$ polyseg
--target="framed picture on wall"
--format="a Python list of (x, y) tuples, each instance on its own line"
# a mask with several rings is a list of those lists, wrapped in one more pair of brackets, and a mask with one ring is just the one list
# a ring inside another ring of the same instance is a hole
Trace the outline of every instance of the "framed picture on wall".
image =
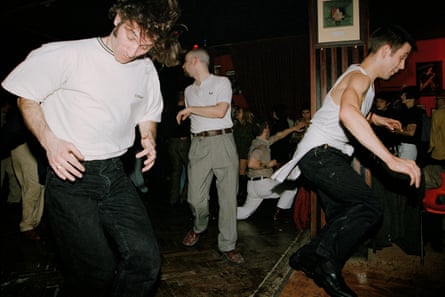
[(315, 15), (313, 19), (315, 22), (314, 27), (314, 39), (316, 47), (320, 47), (352, 45), (359, 45), (364, 44), (364, 39), (366, 31), (365, 27), (367, 23), (365, 15), (367, 8), (367, 0), (313, 0), (314, 9), (313, 10)]
[(416, 63), (416, 81), (420, 91), (422, 95), (429, 95), (433, 96), (442, 90), (442, 61), (434, 61), (430, 62), (422, 62)]

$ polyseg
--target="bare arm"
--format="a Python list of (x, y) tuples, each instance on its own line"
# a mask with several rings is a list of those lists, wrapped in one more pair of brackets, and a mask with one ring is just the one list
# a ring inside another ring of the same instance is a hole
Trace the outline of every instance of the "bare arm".
[(343, 83), (339, 84), (340, 89), (334, 90), (333, 93), (340, 102), (340, 110), (339, 117), (341, 122), (352, 135), (364, 146), (378, 157), (393, 171), (410, 175), (411, 185), (420, 186), (420, 177), (421, 173), (419, 168), (414, 161), (399, 158), (393, 155), (383, 144), (375, 134), (367, 119), (361, 113), (360, 107), (370, 83), (369, 79), (365, 76), (360, 74), (353, 74)]
[(266, 164), (252, 157), (251, 156), (248, 160), (248, 168), (256, 170), (268, 168), (272, 168), (278, 165), (277, 161), (275, 159), (270, 161), (268, 164)]
[(210, 118), (223, 118), (226, 114), (229, 108), (229, 103), (224, 102), (220, 102), (215, 105), (211, 106), (190, 106), (178, 112), (176, 119), (177, 119), (178, 124), (190, 116), (190, 114), (194, 114), (205, 117)]
[(415, 133), (417, 128), (417, 124), (413, 123), (411, 124), (407, 124), (406, 128), (403, 130), (398, 133), (405, 136), (414, 136)]
[(79, 161), (84, 159), (84, 157), (74, 145), (57, 137), (49, 127), (46, 121), (41, 107), (39, 103), (35, 101), (23, 98), (18, 98), (18, 105), (27, 126), (36, 137), (44, 149), (45, 149), (49, 164), (57, 175), (63, 180), (67, 179), (73, 181), (77, 178), (81, 178), (85, 169)]
[(288, 135), (293, 132), (302, 132), (302, 131), (306, 126), (305, 122), (301, 121), (299, 122), (293, 126), (278, 132), (274, 135), (274, 138), (276, 138), (275, 142), (286, 137)]
[(141, 144), (144, 149), (136, 154), (136, 158), (141, 158), (145, 156), (148, 158), (144, 162), (144, 167), (142, 168), (142, 172), (148, 171), (154, 164), (156, 157), (156, 142), (157, 122), (147, 121), (145, 122), (139, 123), (139, 129), (141, 137)]
[(400, 121), (390, 118), (381, 116), (374, 113), (370, 113), (368, 116), (368, 121), (376, 126), (385, 127), (391, 131), (394, 132), (400, 133), (402, 130), (402, 126), (400, 122)]

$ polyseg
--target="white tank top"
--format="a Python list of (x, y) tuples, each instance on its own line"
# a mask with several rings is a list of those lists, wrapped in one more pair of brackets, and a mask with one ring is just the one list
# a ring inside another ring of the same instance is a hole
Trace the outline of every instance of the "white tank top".
[[(322, 106), (315, 114), (310, 125), (299, 144), (292, 159), (273, 174), (272, 178), (282, 181), (287, 178), (291, 179), (295, 179), (299, 176), (300, 172), (297, 166), (298, 161), (309, 151), (315, 147), (326, 144), (335, 148), (350, 156), (354, 153), (354, 147), (349, 143), (349, 139), (340, 123), (339, 114), (340, 106), (334, 103), (329, 90)], [(373, 83), (371, 84), (365, 96), (365, 98), (361, 106), (361, 111), (363, 115), (367, 115), (371, 108), (373, 103), (375, 92)], [(358, 65), (354, 64), (349, 67), (337, 80), (331, 90), (350, 72), (358, 70), (367, 76), (367, 73)]]

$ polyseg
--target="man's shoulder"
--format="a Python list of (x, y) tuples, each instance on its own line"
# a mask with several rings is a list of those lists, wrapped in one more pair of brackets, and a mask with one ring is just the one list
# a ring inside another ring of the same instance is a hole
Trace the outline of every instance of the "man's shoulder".
[(84, 46), (88, 45), (95, 44), (97, 38), (89, 38), (85, 39), (69, 40), (59, 41), (55, 41), (43, 44), (41, 48), (67, 48), (71, 47)]
[[(85, 52), (88, 47), (95, 44), (95, 38), (91, 38), (89, 39), (74, 40), (60, 41), (56, 41), (43, 44), (42, 46), (36, 49), (31, 52), (30, 56), (39, 55), (51, 54), (51, 55), (59, 53), (63, 55), (68, 55), (71, 53), (81, 52)], [(79, 47), (83, 49), (79, 52)]]
[(219, 75), (211, 74), (209, 78), (209, 81), (216, 82), (229, 82), (230, 84), (230, 81), (228, 77), (227, 76), (223, 76)]
[(256, 138), (252, 140), (251, 145), (251, 150), (256, 149), (263, 149), (267, 148), (268, 144), (268, 142), (267, 140), (263, 140), (258, 138)]

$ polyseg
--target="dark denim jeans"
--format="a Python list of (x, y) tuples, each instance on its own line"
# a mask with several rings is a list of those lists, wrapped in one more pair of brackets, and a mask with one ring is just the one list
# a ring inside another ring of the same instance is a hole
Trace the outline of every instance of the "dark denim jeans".
[(326, 224), (319, 233), (309, 244), (308, 250), (313, 250), (317, 255), (331, 261), (340, 270), (346, 261), (353, 253), (370, 229), (381, 220), (383, 213), (383, 208), (369, 186), (365, 183), (364, 178), (357, 173), (351, 166), (352, 159), (338, 150), (328, 146), (324, 145), (311, 149), (298, 163), (304, 177), (315, 187), (326, 216)]
[(160, 267), (160, 257), (158, 245), (145, 207), (134, 186), (124, 171), (122, 163), (118, 157), (106, 160), (90, 161), (84, 163), (86, 170), (83, 177), (74, 182), (64, 181), (60, 179), (52, 172), (48, 175), (46, 189), (46, 210), (51, 228), (59, 251), (66, 277), (65, 284), (66, 296), (107, 296), (126, 297), (147, 296), (158, 279)]

